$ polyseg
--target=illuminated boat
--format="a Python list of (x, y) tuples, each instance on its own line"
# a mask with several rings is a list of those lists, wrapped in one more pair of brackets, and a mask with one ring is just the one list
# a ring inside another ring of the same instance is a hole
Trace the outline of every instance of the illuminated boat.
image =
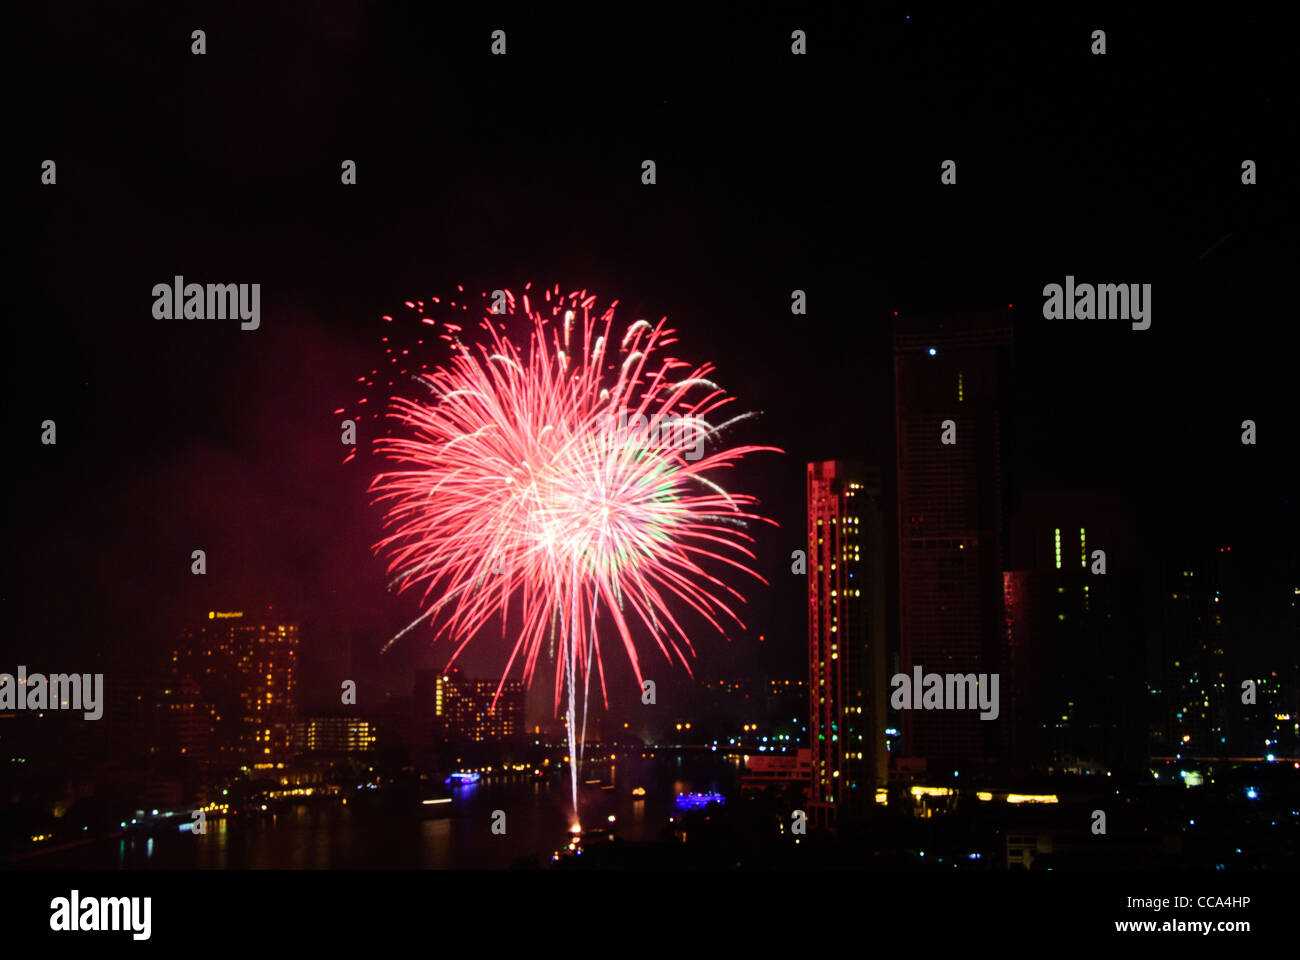
[(453, 811), (453, 797), (428, 797), (421, 800), (420, 814), (425, 818), (450, 816)]
[(721, 805), (725, 804), (725, 798), (722, 794), (714, 792), (707, 793), (678, 793), (674, 800), (674, 807), (681, 812), (706, 808), (709, 804), (714, 803)]

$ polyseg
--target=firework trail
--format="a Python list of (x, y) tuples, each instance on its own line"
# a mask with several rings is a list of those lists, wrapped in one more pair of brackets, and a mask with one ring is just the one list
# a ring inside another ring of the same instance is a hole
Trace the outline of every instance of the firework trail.
[[(453, 348), (451, 361), (430, 371), (385, 337), (392, 376), (411, 375), (423, 390), (420, 396), (389, 398), (389, 435), (375, 439), (374, 452), (387, 462), (370, 484), (373, 502), (384, 509), (385, 536), (375, 545), (398, 592), (418, 592), (422, 613), (383, 649), (427, 619), (455, 644), (447, 665), (498, 615), (507, 640), (512, 612), (518, 617), (498, 692), (518, 662), (526, 685), (531, 685), (545, 643), (559, 643), (554, 682), (556, 710), (565, 696), (574, 815), (592, 668), (608, 704), (600, 625), (617, 634), (639, 684), (643, 681), (638, 635), (690, 671), (691, 641), (671, 608), (686, 604), (721, 634), (743, 625), (731, 607), (744, 597), (707, 568), (731, 568), (754, 577), (747, 521), (773, 522), (751, 512), (755, 498), (727, 492), (714, 478), (751, 452), (780, 450), (757, 446), (722, 447), (718, 433), (752, 414), (726, 418), (731, 398), (709, 379), (713, 366), (690, 364), (663, 352), (677, 340), (667, 323), (639, 320), (616, 330), (614, 301), (601, 311), (586, 290), (561, 295), (559, 286), (536, 294), (504, 292), (478, 309), (480, 335), (471, 340), (460, 323), (432, 320), (423, 300), (406, 305), (420, 314), (421, 330), (439, 336)], [(371, 387), (385, 379), (378, 367), (360, 381)], [(512, 339), (527, 333), (525, 349)], [(584, 703), (579, 733), (578, 696)]]

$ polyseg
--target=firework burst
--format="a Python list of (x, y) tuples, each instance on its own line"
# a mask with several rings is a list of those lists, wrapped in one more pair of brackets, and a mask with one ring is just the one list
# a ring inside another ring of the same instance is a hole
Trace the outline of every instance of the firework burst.
[[(722, 445), (721, 431), (753, 414), (726, 417), (732, 399), (710, 379), (713, 366), (688, 364), (664, 351), (677, 340), (665, 319), (615, 328), (615, 301), (601, 311), (585, 289), (562, 296), (557, 285), (539, 297), (506, 291), (482, 309), (481, 335), (471, 343), (458, 323), (441, 324), (454, 353), (447, 365), (412, 374), (426, 391), (416, 399), (393, 397), (387, 415), (394, 429), (374, 444), (387, 466), (370, 484), (374, 502), (384, 509), (385, 534), (374, 549), (385, 555), (395, 590), (418, 593), (422, 614), (387, 645), (427, 619), (455, 644), (448, 664), (498, 616), (507, 654), (501, 684), (519, 663), (525, 683), (531, 684), (545, 646), (558, 644), (554, 682), (557, 709), (567, 684), (569, 741), (576, 816), (576, 777), (584, 737), (576, 731), (577, 686), (582, 684), (583, 716), (593, 667), (606, 696), (602, 634), (618, 636), (639, 685), (643, 678), (638, 642), (649, 642), (690, 672), (691, 640), (678, 615), (688, 607), (724, 637), (743, 625), (734, 608), (744, 597), (720, 576), (730, 569), (755, 578), (749, 521), (773, 522), (753, 513), (755, 498), (726, 491), (717, 478), (749, 453), (777, 448)], [(523, 350), (512, 336), (528, 334)]]

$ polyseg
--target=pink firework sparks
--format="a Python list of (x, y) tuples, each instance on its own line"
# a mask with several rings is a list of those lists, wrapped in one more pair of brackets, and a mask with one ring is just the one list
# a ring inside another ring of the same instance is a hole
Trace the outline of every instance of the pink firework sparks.
[[(615, 331), (615, 301), (600, 313), (586, 290), (560, 296), (558, 286), (539, 297), (526, 293), (482, 306), (478, 342), (463, 342), (460, 325), (439, 323), (454, 352), (449, 364), (411, 375), (428, 391), (418, 399), (392, 398), (387, 415), (394, 429), (375, 441), (375, 452), (389, 464), (370, 484), (375, 503), (384, 509), (385, 535), (376, 545), (398, 592), (418, 591), (423, 613), (387, 645), (427, 618), (456, 643), (448, 664), (499, 614), (505, 643), (509, 618), (518, 617), (501, 683), (521, 661), (524, 681), (530, 685), (545, 643), (559, 641), (555, 678), (556, 706), (568, 677), (571, 739), (575, 677), (587, 688), (593, 663), (606, 694), (600, 633), (617, 634), (640, 685), (643, 671), (636, 638), (652, 641), (670, 661), (676, 657), (690, 673), (691, 642), (677, 615), (689, 607), (726, 638), (729, 627), (745, 628), (732, 607), (744, 598), (718, 575), (730, 569), (755, 577), (748, 521), (773, 522), (752, 512), (754, 497), (727, 492), (716, 478), (747, 454), (774, 447), (720, 445), (720, 432), (750, 415), (719, 417), (732, 401), (710, 378), (712, 365), (693, 365), (662, 352), (675, 339), (664, 318), (654, 325), (642, 319)], [(454, 317), (472, 327), (461, 293)], [(522, 351), (509, 335), (529, 335)]]

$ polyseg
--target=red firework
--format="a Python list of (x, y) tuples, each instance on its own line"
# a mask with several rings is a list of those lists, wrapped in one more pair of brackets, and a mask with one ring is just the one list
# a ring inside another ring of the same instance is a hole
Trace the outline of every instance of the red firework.
[[(426, 392), (416, 399), (393, 397), (388, 408), (394, 430), (375, 441), (375, 451), (390, 465), (370, 483), (375, 503), (384, 507), (385, 536), (377, 544), (398, 592), (419, 591), (422, 613), (395, 640), (427, 618), (456, 643), (448, 664), (499, 614), (504, 641), (512, 609), (519, 618), (501, 684), (520, 660), (525, 683), (531, 683), (544, 643), (559, 641), (555, 680), (556, 705), (568, 673), (571, 729), (575, 673), (586, 686), (593, 662), (606, 693), (600, 630), (618, 633), (639, 685), (643, 676), (636, 638), (648, 639), (690, 671), (691, 641), (673, 609), (690, 608), (726, 638), (729, 624), (745, 629), (732, 606), (744, 597), (714, 572), (733, 569), (754, 577), (747, 521), (773, 522), (752, 512), (754, 497), (727, 492), (716, 478), (747, 454), (777, 448), (754, 446), (721, 447), (719, 433), (750, 414), (718, 420), (731, 399), (709, 379), (711, 364), (695, 366), (662, 352), (677, 339), (666, 323), (637, 320), (616, 333), (613, 302), (601, 312), (585, 289), (561, 297), (558, 285), (537, 303), (503, 290), (483, 306), (478, 342), (463, 342), (459, 324), (440, 322), (454, 355), (447, 365), (413, 375)], [(405, 351), (389, 358), (404, 373), (412, 366)], [(416, 301), (423, 325), (436, 326), (422, 301)], [(527, 334), (526, 348), (519, 349), (510, 333)]]

